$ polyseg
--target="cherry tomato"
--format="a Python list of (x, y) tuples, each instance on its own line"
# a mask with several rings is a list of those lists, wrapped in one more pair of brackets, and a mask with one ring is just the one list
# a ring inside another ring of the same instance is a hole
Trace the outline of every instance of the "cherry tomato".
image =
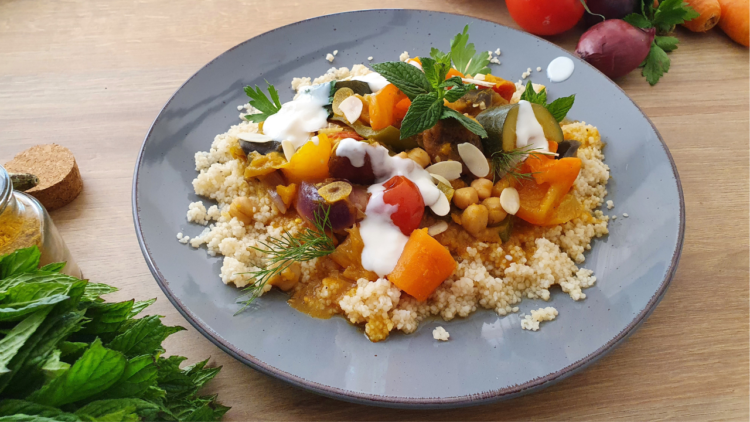
[(528, 32), (537, 35), (556, 35), (571, 29), (581, 18), (584, 12), (584, 8), (580, 0), (506, 0), (506, 5), (511, 16), (519, 26)]
[(387, 204), (394, 205), (398, 205), (398, 209), (391, 215), (392, 222), (408, 237), (413, 230), (417, 229), (422, 219), (425, 207), (423, 199), (417, 186), (410, 180), (402, 176), (395, 176), (384, 183), (385, 191), (383, 195), (383, 201)]

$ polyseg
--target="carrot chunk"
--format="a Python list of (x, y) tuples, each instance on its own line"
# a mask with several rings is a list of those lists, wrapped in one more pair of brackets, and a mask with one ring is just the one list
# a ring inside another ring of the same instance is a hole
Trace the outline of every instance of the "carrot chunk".
[(395, 268), (388, 278), (397, 287), (420, 301), (425, 301), (437, 287), (455, 271), (457, 264), (447, 249), (427, 233), (427, 228), (414, 230), (410, 236)]

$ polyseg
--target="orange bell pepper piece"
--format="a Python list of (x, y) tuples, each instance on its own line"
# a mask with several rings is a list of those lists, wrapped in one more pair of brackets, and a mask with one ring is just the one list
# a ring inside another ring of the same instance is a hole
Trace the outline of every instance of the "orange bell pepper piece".
[(457, 266), (456, 262), (446, 248), (427, 233), (427, 227), (412, 232), (394, 270), (388, 275), (388, 279), (399, 288), (420, 301), (426, 300), (435, 289), (446, 279), (453, 274)]
[(411, 105), (411, 100), (408, 98), (404, 98), (396, 103), (393, 114), (395, 122), (401, 122), (404, 118), (408, 110)]
[(371, 127), (375, 130), (380, 130), (392, 125), (394, 121), (393, 114), (394, 109), (399, 96), (400, 91), (393, 84), (389, 84), (380, 91), (374, 95), (369, 96), (369, 114)]
[(510, 101), (512, 97), (516, 90), (516, 87), (514, 83), (505, 79), (489, 74), (485, 75), (485, 76), (485, 81), (494, 83), (495, 84), (492, 89), (505, 99), (505, 100)]
[(293, 183), (300, 183), (303, 181), (312, 181), (326, 179), (329, 175), (329, 169), (328, 165), (331, 154), (332, 144), (329, 138), (324, 134), (319, 134), (317, 146), (314, 142), (309, 141), (302, 146), (291, 158), (288, 162), (281, 166), (281, 170), (289, 181)]
[(446, 76), (446, 80), (456, 76), (463, 78), (464, 76), (462, 73), (454, 68), (450, 68)]

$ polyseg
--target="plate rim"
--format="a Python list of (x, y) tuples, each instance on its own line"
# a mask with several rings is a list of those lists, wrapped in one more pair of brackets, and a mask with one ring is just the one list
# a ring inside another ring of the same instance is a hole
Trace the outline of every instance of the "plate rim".
[(656, 308), (664, 296), (676, 272), (683, 248), (685, 231), (685, 206), (683, 190), (678, 170), (667, 145), (651, 120), (617, 83), (583, 60), (577, 60), (599, 73), (612, 83), (640, 112), (652, 128), (667, 156), (674, 176), (679, 198), (679, 227), (676, 245), (668, 270), (658, 289), (641, 312), (619, 333), (599, 348), (575, 362), (553, 373), (505, 388), (467, 395), (444, 397), (402, 397), (360, 393), (315, 382), (284, 371), (262, 361), (256, 357), (240, 350), (223, 339), (207, 325), (203, 324), (172, 292), (166, 279), (153, 259), (143, 236), (138, 201), (138, 177), (147, 142), (164, 111), (184, 87), (203, 70), (230, 52), (251, 41), (302, 23), (344, 15), (378, 12), (413, 12), (455, 16), (487, 22), (535, 38), (569, 55), (568, 51), (543, 38), (490, 20), (463, 14), (421, 9), (384, 8), (380, 9), (361, 9), (317, 16), (278, 27), (252, 37), (228, 49), (201, 67), (179, 86), (162, 107), (147, 131), (136, 159), (131, 192), (131, 208), (137, 240), (149, 270), (166, 297), (178, 311), (196, 330), (226, 353), (254, 369), (309, 391), (336, 399), (362, 404), (386, 407), (411, 408), (450, 408), (480, 405), (508, 399), (548, 387), (586, 368), (613, 350), (637, 330)]

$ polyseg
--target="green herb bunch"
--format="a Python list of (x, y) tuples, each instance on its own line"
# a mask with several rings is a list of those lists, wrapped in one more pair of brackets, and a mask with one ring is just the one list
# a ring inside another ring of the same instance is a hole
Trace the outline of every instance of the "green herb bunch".
[(622, 19), (636, 27), (646, 29), (655, 28), (656, 36), (645, 60), (640, 66), (642, 70), (642, 75), (646, 78), (650, 85), (655, 85), (663, 75), (669, 71), (671, 62), (667, 53), (675, 50), (679, 41), (676, 37), (665, 35), (672, 32), (677, 25), (696, 18), (701, 15), (682, 0), (665, 0), (660, 2), (658, 7), (654, 7), (653, 1), (641, 0), (641, 13), (633, 13)]
[(245, 118), (250, 121), (255, 123), (259, 123), (265, 121), (270, 116), (277, 113), (281, 109), (282, 105), (281, 105), (278, 92), (274, 86), (266, 81), (270, 98), (256, 85), (255, 88), (248, 86), (244, 88), (246, 95), (251, 98), (249, 104), (258, 110), (260, 113), (245, 115)]
[(451, 52), (446, 54), (433, 47), (429, 57), (420, 58), (423, 71), (405, 62), (387, 62), (372, 65), (373, 69), (402, 91), (412, 102), (401, 124), (401, 140), (431, 128), (441, 119), (453, 118), (459, 121), (465, 128), (482, 137), (488, 137), (485, 129), (476, 121), (446, 106), (443, 101), (454, 102), (470, 91), (476, 89), (475, 84), (465, 84), (460, 77), (445, 78), (452, 66), (465, 74), (488, 73), (489, 55), (485, 52), (476, 53), (473, 44), (468, 44), (468, 24), (463, 32), (451, 40)]
[(135, 317), (156, 300), (141, 301), (107, 302), (99, 296), (117, 291), (114, 287), (78, 279), (60, 273), (65, 263), (51, 264), (38, 269), (41, 252), (34, 246), (0, 257), (0, 402), (0, 421), (69, 422), (83, 421), (198, 420), (220, 420), (229, 408), (216, 403), (216, 396), (197, 396), (198, 390), (222, 369), (206, 367), (207, 360), (183, 368), (179, 365), (187, 358), (178, 356), (163, 357), (162, 342), (171, 334), (182, 331), (183, 327), (162, 325), (160, 316)]

